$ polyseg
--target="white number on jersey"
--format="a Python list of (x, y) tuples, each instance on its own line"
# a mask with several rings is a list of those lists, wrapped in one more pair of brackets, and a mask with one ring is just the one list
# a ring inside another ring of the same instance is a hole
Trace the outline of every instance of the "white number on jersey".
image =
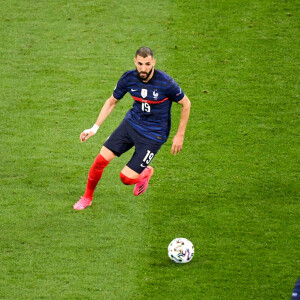
[(146, 112), (150, 112), (151, 110), (151, 108), (149, 104), (144, 102), (142, 102), (142, 110)]

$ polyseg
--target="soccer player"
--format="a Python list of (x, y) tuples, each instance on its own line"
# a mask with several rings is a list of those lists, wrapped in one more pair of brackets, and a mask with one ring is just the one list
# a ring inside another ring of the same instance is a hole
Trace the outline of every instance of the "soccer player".
[(76, 211), (84, 209), (92, 204), (94, 191), (102, 175), (104, 168), (117, 156), (121, 155), (130, 149), (135, 145), (135, 151), (129, 162), (122, 170), (120, 174), (121, 181), (127, 185), (135, 185), (133, 193), (138, 196), (146, 191), (149, 181), (154, 172), (153, 168), (149, 165), (160, 148), (166, 141), (170, 133), (171, 119), (171, 110), (172, 102), (178, 103), (182, 106), (179, 126), (176, 134), (173, 139), (171, 154), (177, 155), (182, 149), (186, 127), (188, 122), (191, 104), (189, 100), (175, 80), (165, 73), (159, 70), (154, 69), (156, 60), (151, 49), (147, 47), (141, 47), (136, 52), (134, 60), (136, 69), (124, 73), (119, 80), (111, 97), (107, 99), (101, 110), (96, 122), (92, 128), (84, 130), (80, 136), (81, 142), (85, 141), (96, 134), (100, 126), (127, 92), (130, 93), (134, 100), (133, 107), (127, 113), (125, 117), (119, 126), (106, 141), (101, 149), (100, 153), (96, 158), (90, 169), (85, 193), (73, 207)]

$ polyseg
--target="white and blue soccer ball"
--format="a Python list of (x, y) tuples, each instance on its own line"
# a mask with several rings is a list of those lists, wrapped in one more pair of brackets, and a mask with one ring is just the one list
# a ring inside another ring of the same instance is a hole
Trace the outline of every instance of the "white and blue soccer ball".
[(193, 257), (194, 253), (194, 247), (192, 243), (192, 242), (185, 238), (176, 238), (169, 244), (168, 249), (168, 255), (171, 260), (176, 263), (187, 263), (191, 261)]

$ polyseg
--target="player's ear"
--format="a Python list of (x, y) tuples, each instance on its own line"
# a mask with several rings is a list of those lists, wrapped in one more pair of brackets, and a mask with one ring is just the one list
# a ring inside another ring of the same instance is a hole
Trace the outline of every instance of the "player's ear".
[(153, 66), (155, 66), (156, 62), (156, 60), (157, 59), (153, 58)]

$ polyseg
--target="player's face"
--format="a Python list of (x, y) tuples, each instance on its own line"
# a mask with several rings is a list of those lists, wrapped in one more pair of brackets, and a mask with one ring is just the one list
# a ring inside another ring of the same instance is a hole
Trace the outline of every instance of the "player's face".
[(138, 73), (141, 80), (146, 82), (148, 81), (152, 78), (156, 61), (152, 56), (148, 56), (145, 58), (142, 57), (138, 55), (134, 60), (136, 67)]

